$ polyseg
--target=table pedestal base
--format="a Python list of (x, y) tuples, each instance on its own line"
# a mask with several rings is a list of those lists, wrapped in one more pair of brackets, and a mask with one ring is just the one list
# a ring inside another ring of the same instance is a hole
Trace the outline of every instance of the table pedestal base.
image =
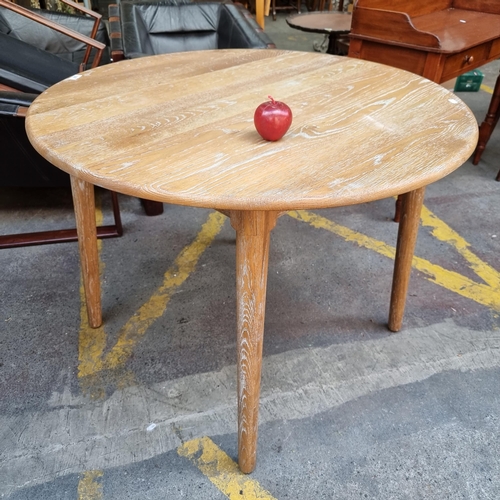
[(336, 32), (332, 32), (329, 34), (325, 35), (323, 40), (321, 43), (315, 42), (313, 44), (313, 49), (318, 52), (327, 53), (333, 55), (344, 55), (339, 53), (337, 46), (337, 42), (340, 36)]

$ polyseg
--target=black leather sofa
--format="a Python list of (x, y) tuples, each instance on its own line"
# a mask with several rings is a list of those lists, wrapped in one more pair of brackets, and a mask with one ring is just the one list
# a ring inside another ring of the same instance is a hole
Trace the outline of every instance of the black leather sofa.
[(203, 2), (190, 3), (192, 2), (152, 1), (132, 1), (124, 0), (117, 4), (109, 5), (109, 13), (112, 59), (116, 60), (168, 53), (198, 50), (237, 48), (275, 48), (274, 44), (258, 25), (247, 10), (241, 6), (229, 3)]

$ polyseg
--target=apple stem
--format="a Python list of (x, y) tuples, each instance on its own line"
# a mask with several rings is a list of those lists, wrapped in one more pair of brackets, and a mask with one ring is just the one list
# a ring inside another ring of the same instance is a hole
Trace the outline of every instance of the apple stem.
[(271, 100), (272, 104), (275, 104), (275, 101), (273, 97), (269, 95), (268, 94), (268, 98)]

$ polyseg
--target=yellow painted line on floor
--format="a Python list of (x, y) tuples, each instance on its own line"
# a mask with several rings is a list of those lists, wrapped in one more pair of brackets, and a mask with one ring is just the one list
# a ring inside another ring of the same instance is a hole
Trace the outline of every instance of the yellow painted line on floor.
[(81, 321), (79, 335), (79, 361), (78, 376), (81, 377), (103, 370), (103, 365), (102, 354), (106, 348), (107, 337), (103, 325), (94, 329), (89, 326), (88, 321), (83, 285), (80, 286), (81, 306), (80, 313)]
[(257, 481), (240, 472), (237, 464), (223, 451), (218, 447), (207, 436), (199, 439), (195, 439), (185, 443), (178, 448), (178, 454), (189, 459), (222, 493), (232, 500), (277, 500), (269, 492), (262, 488)]
[[(500, 310), (500, 289), (498, 285), (500, 278), (499, 273), (490, 266), (482, 261), (468, 249), (469, 244), (459, 236), (435, 216), (425, 209), (424, 214), (426, 224), (435, 228), (435, 235), (453, 246), (461, 247), (460, 253), (468, 260), (473, 270), (488, 284), (478, 283), (463, 275), (434, 264), (427, 260), (416, 256), (413, 257), (412, 266), (427, 276), (428, 280), (449, 290), (474, 301), (498, 311)], [(324, 229), (340, 236), (346, 240), (390, 258), (395, 259), (395, 248), (385, 243), (335, 223), (311, 212), (301, 210), (287, 213), (292, 217), (308, 223), (314, 227)]]
[(494, 90), (494, 89), (486, 85), (482, 84), (481, 83), (480, 89), (488, 93), (493, 94)]
[(87, 471), (83, 473), (83, 476), (80, 480), (78, 485), (77, 500), (103, 500), (103, 495), (102, 484), (100, 481), (103, 475), (103, 471), (99, 470), (92, 471)]
[[(96, 373), (104, 369), (112, 369), (122, 366), (130, 356), (136, 343), (145, 333), (152, 323), (162, 316), (172, 296), (194, 270), (200, 257), (221, 229), (226, 217), (217, 212), (212, 212), (193, 242), (182, 250), (171, 268), (165, 273), (163, 283), (148, 300), (130, 319), (121, 330), (117, 342), (105, 356), (106, 334), (104, 328), (92, 329), (88, 326), (83, 296), (83, 287), (81, 287), (82, 301), (79, 343), (79, 377), (85, 377)], [(458, 273), (434, 264), (427, 260), (414, 256), (413, 267), (426, 275), (428, 280), (458, 294), (498, 311), (500, 307), (500, 273), (476, 256), (470, 249), (470, 245), (455, 231), (424, 207), (422, 211), (422, 224), (432, 228), (432, 235), (438, 239), (451, 245), (469, 263), (470, 267), (485, 283), (479, 283)], [(308, 211), (292, 211), (288, 215), (308, 223), (314, 227), (325, 229), (359, 245), (392, 259), (395, 257), (395, 247), (335, 223)]]
[[(175, 292), (186, 280), (194, 270), (200, 258), (222, 228), (226, 217), (218, 212), (212, 212), (209, 216), (193, 242), (181, 251), (171, 268), (165, 273), (163, 283), (139, 309), (122, 328), (117, 341), (108, 354), (104, 356), (106, 337), (104, 329), (90, 330), (86, 320), (82, 319), (80, 334), (80, 351), (86, 351), (80, 356), (79, 377), (85, 377), (104, 369), (114, 369), (123, 365), (130, 356), (137, 342), (154, 322), (163, 315), (168, 303)], [(89, 340), (95, 335), (95, 340)]]
[(429, 210), (427, 207), (423, 206), (421, 214), (422, 227), (429, 227), (433, 228), (431, 233), (436, 239), (447, 243), (456, 249), (459, 254), (468, 262), (472, 270), (486, 283), (495, 290), (500, 290), (500, 273), (488, 264), (483, 261), (470, 250), (470, 244), (456, 232)]
[(131, 354), (134, 346), (138, 340), (155, 320), (162, 316), (168, 303), (178, 287), (182, 285), (194, 270), (201, 256), (210, 245), (222, 228), (227, 217), (218, 212), (211, 213), (193, 242), (182, 250), (174, 262), (173, 266), (165, 273), (163, 283), (150, 298), (123, 327), (116, 344), (106, 357), (105, 368), (114, 368), (126, 361)]

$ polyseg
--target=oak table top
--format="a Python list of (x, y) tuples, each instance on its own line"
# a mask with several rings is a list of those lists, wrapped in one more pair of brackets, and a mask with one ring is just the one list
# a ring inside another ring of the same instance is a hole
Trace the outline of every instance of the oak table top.
[[(239, 463), (242, 472), (252, 472), (256, 462), (256, 439), (270, 233), (282, 211), (305, 208), (313, 209), (361, 203), (404, 193), (389, 317), (389, 329), (400, 330), (425, 186), (449, 174), (471, 156), (477, 141), (477, 122), (465, 104), (447, 90), (414, 74), (362, 60), (314, 53), (251, 49), (190, 52), (142, 58), (108, 65), (74, 76), (49, 88), (31, 105), (26, 122), (29, 139), (40, 154), (71, 176), (89, 323), (96, 328), (102, 321), (94, 207), (93, 184), (142, 198), (183, 205), (218, 209), (229, 216), (236, 231), (236, 298), (237, 302)], [(294, 118), (289, 132), (278, 142), (265, 142), (254, 129), (253, 110), (270, 95), (290, 106)]]
[[(388, 197), (426, 185), (448, 174), (468, 158), (476, 127), (469, 110), (460, 100), (434, 84), (399, 70), (362, 61), (319, 54), (265, 50), (232, 50), (197, 53), (183, 53), (138, 59), (105, 66), (75, 76), (49, 88), (30, 108), (27, 120), (27, 132), (36, 149), (56, 166), (85, 181), (132, 195), (171, 203), (228, 209), (254, 209), (279, 210), (338, 206)], [(272, 143), (260, 138), (253, 126), (253, 111), (269, 95), (290, 105), (294, 116), (290, 130), (282, 140)]]

